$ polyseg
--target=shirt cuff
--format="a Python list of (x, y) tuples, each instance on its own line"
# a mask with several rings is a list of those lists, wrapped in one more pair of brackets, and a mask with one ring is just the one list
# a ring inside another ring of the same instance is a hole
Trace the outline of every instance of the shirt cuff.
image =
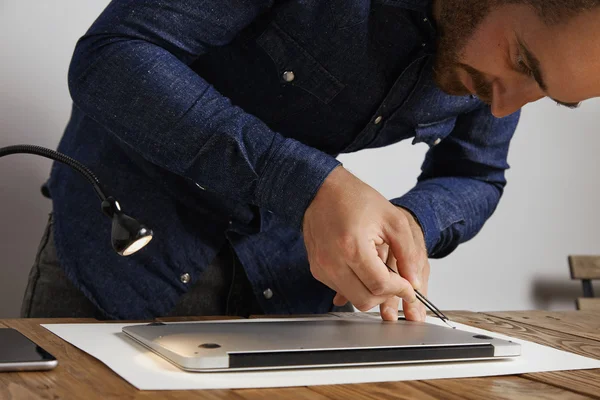
[(326, 178), (335, 168), (341, 164), (338, 160), (327, 154), (292, 139), (285, 139), (281, 146), (277, 149), (270, 159), (258, 183), (256, 194), (258, 204), (280, 216), (290, 225), (295, 228), (301, 229), (305, 212)]
[(418, 192), (410, 192), (399, 198), (391, 200), (391, 203), (397, 206), (407, 209), (416, 219), (422, 228), (428, 255), (431, 256), (440, 239), (441, 235), (440, 229), (439, 229), (435, 212), (426, 195)]

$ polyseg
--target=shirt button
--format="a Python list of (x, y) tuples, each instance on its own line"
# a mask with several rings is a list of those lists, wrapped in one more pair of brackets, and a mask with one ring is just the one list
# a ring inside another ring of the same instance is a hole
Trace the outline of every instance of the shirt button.
[(273, 297), (273, 293), (271, 289), (269, 288), (263, 291), (263, 296), (268, 300), (272, 298)]
[(191, 279), (191, 277), (189, 273), (185, 273), (180, 276), (180, 278), (181, 282), (185, 284), (189, 283)]
[(428, 18), (424, 18), (423, 21), (424, 22), (428, 22)]
[(196, 182), (196, 186), (202, 190), (207, 190), (205, 188), (197, 183)]
[(436, 146), (441, 143), (442, 139), (441, 138), (437, 138), (434, 142), (433, 145)]
[(374, 121), (375, 125), (376, 125), (380, 124), (383, 118), (381, 117), (383, 116), (378, 116)]
[(422, 47), (426, 47), (427, 45), (427, 43), (422, 43)]
[(282, 76), (283, 80), (286, 82), (291, 82), (295, 79), (295, 75), (293, 71), (285, 71)]

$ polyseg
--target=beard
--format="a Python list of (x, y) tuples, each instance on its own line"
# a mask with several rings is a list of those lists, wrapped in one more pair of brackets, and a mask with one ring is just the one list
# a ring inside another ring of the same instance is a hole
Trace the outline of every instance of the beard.
[(437, 20), (438, 38), (433, 70), (434, 80), (441, 90), (448, 94), (458, 96), (465, 96), (471, 94), (460, 79), (458, 72), (462, 70), (472, 78), (477, 96), (484, 102), (491, 103), (492, 93), (492, 88), (481, 72), (470, 66), (460, 62), (467, 44), (488, 14), (493, 4), (498, 0), (436, 0), (441, 1), (439, 22)]

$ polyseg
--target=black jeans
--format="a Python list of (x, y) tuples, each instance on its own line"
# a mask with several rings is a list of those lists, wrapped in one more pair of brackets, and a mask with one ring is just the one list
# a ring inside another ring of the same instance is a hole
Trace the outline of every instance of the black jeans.
[[(30, 273), (21, 311), (21, 317), (42, 318), (66, 317), (107, 319), (105, 315), (72, 284), (59, 264), (54, 243), (52, 229), (52, 215), (51, 215), (40, 244), (35, 261)], [(232, 315), (246, 317), (250, 315), (263, 314), (243, 268), (232, 250), (227, 246), (204, 271), (202, 278), (185, 294), (180, 299), (168, 316)]]

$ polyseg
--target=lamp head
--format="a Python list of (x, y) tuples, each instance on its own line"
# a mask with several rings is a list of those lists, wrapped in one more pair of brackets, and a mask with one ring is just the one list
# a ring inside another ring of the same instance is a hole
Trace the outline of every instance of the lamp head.
[(111, 240), (112, 247), (119, 255), (128, 256), (135, 253), (144, 247), (152, 240), (153, 234), (152, 230), (148, 228), (135, 219), (123, 213), (118, 202), (114, 198), (108, 197), (102, 204), (102, 209), (104, 213), (112, 219)]

